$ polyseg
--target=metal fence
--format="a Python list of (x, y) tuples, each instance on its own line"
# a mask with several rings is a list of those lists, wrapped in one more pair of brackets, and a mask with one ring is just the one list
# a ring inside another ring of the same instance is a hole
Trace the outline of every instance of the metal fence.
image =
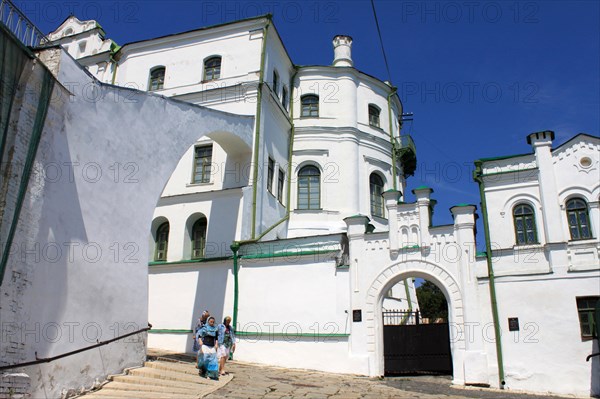
[(10, 0), (0, 0), (0, 20), (21, 42), (27, 46), (35, 47), (47, 42), (48, 40), (41, 30), (37, 28), (33, 22), (27, 18), (19, 8)]
[(418, 310), (414, 312), (412, 311), (390, 310), (386, 311), (383, 311), (383, 325), (419, 325), (421, 322), (421, 318), (420, 314)]

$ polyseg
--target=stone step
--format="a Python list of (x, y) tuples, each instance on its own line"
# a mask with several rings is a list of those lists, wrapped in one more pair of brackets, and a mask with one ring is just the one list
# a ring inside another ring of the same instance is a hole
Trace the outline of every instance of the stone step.
[(146, 362), (144, 367), (127, 369), (125, 374), (110, 376), (109, 381), (100, 390), (85, 394), (85, 398), (112, 399), (193, 399), (203, 397), (228, 383), (234, 377), (230, 375), (221, 377), (219, 381), (215, 381), (200, 377), (194, 363), (162, 361)]
[(98, 391), (86, 395), (86, 398), (120, 399), (124, 398), (129, 399), (195, 399), (200, 397), (200, 394), (168, 394), (161, 392), (155, 392), (125, 391), (112, 389), (109, 387), (105, 387)]
[(170, 387), (190, 389), (197, 389), (200, 387), (208, 385), (210, 386), (215, 385), (215, 381), (204, 379), (197, 377), (198, 381), (193, 383), (162, 379), (153, 378), (141, 376), (125, 375), (123, 376), (116, 376), (113, 378), (113, 382), (117, 382), (129, 384), (139, 384), (160, 387)]
[(128, 375), (135, 376), (139, 376), (148, 377), (156, 379), (169, 380), (175, 381), (197, 383), (200, 378), (198, 375), (194, 375), (180, 372), (145, 367), (143, 368), (134, 369), (129, 371)]
[(154, 385), (152, 381), (141, 383), (117, 381), (112, 381), (108, 387), (108, 388), (117, 390), (126, 391), (156, 392), (156, 394), (160, 392), (170, 394), (196, 394), (200, 391), (204, 391), (204, 386), (201, 384), (191, 384), (184, 387), (181, 386), (176, 383), (171, 386)]
[(145, 362), (144, 366), (150, 368), (171, 371), (194, 375), (198, 375), (198, 370), (195, 366), (195, 364), (183, 363), (173, 362), (154, 361), (150, 362)]

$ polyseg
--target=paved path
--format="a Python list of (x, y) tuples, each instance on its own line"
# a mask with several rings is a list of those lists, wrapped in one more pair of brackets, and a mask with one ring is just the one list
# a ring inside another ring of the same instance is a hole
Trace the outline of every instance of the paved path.
[(312, 371), (261, 366), (235, 362), (231, 362), (226, 365), (234, 378), (231, 382), (206, 397), (208, 399), (295, 399), (299, 398), (330, 399), (389, 399), (393, 398), (404, 399), (414, 398), (427, 399), (441, 398), (452, 399), (478, 398), (485, 399), (560, 399), (555, 396), (540, 396), (503, 392), (487, 389), (465, 388), (451, 388), (449, 377), (417, 377), (387, 378), (382, 380), (363, 377), (316, 372)]
[[(554, 396), (528, 395), (491, 389), (477, 388), (452, 387), (450, 377), (395, 377), (380, 379), (340, 374), (324, 373), (306, 370), (278, 368), (232, 361), (227, 363), (226, 369), (234, 379), (205, 397), (209, 399), (294, 399), (300, 398), (321, 399), (433, 399), (441, 398), (450, 399), (567, 399)], [(149, 356), (158, 355), (180, 361), (193, 362), (190, 356), (149, 350)]]

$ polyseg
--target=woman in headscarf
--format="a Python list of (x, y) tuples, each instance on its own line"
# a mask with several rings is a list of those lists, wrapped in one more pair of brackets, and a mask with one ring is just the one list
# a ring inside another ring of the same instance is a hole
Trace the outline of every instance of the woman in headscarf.
[(218, 335), (218, 329), (215, 323), (215, 319), (213, 316), (209, 316), (205, 325), (199, 330), (198, 339), (201, 346), (198, 358), (198, 366), (200, 370), (199, 374), (203, 377), (207, 377), (214, 380), (218, 380), (219, 374), (219, 366), (217, 356), (217, 350), (219, 346)]
[(218, 341), (221, 343), (218, 348), (217, 352), (217, 356), (219, 359), (219, 375), (225, 375), (227, 374), (224, 370), (225, 363), (229, 356), (230, 352), (233, 353), (235, 350), (235, 337), (234, 330), (230, 323), (231, 323), (231, 316), (226, 316), (223, 323), (218, 326)]
[(211, 315), (210, 314), (208, 310), (204, 310), (200, 317), (197, 321), (196, 325), (194, 328), (193, 336), (194, 338), (193, 347), (193, 351), (198, 354), (197, 355), (197, 365), (198, 363), (198, 357), (200, 346), (198, 339), (199, 335), (198, 334), (200, 330), (206, 323), (207, 318)]

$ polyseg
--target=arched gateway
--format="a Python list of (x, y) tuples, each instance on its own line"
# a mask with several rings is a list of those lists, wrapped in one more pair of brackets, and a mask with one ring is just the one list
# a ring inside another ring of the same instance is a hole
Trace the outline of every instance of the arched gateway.
[(443, 291), (448, 303), (448, 315), (450, 326), (450, 338), (455, 382), (464, 381), (461, 364), (465, 348), (463, 335), (457, 332), (464, 331), (463, 306), (463, 299), (459, 285), (453, 277), (441, 266), (425, 261), (406, 261), (393, 264), (382, 270), (367, 289), (365, 305), (367, 314), (372, 316), (366, 318), (367, 349), (371, 356), (375, 356), (373, 375), (384, 375), (383, 317), (382, 312), (382, 304), (385, 293), (398, 282), (410, 278), (422, 278), (433, 282)]

